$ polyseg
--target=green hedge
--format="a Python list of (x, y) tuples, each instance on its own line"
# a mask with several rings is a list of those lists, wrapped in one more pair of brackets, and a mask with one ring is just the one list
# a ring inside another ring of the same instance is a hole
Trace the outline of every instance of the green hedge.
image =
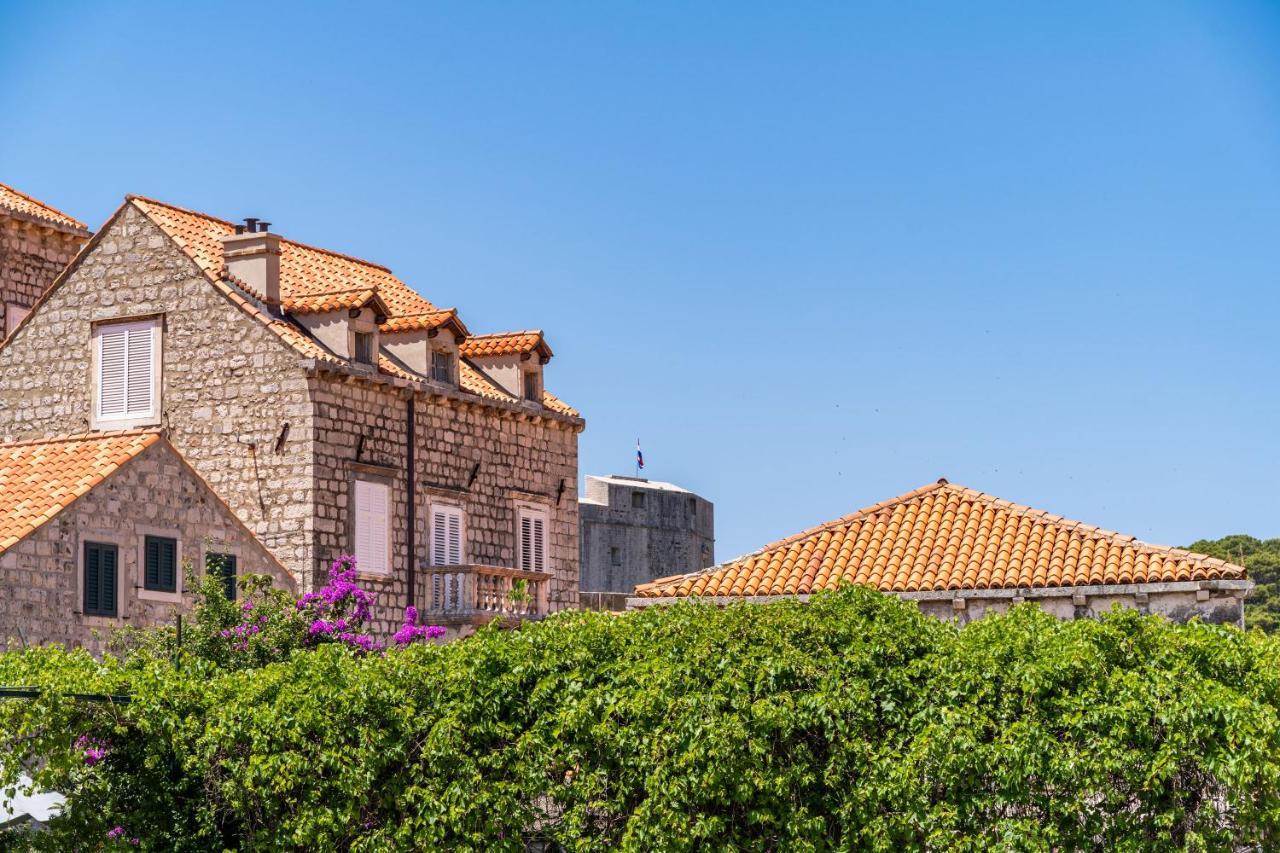
[[(1253, 844), (1272, 849), (1280, 836), (1280, 660), (1276, 640), (1223, 626), (1176, 625), (1119, 611), (1099, 621), (1059, 622), (1027, 605), (961, 629), (921, 616), (914, 606), (860, 588), (797, 602), (717, 608), (691, 603), (625, 615), (567, 613), (517, 631), (486, 630), (465, 641), (364, 656), (337, 644), (290, 651), (280, 660), (237, 669), (214, 654), (188, 654), (175, 667), (166, 637), (155, 638), (123, 661), (49, 649), (0, 655), (0, 684), (36, 685), (48, 691), (37, 701), (0, 701), (0, 742), (13, 780), (18, 758), (45, 760), (38, 781), (69, 796), (69, 809), (49, 833), (9, 841), (58, 849), (137, 844), (144, 849), (569, 850), (1219, 849)], [(120, 708), (66, 698), (63, 692), (131, 693), (132, 703)], [(81, 734), (106, 752), (90, 767)]]

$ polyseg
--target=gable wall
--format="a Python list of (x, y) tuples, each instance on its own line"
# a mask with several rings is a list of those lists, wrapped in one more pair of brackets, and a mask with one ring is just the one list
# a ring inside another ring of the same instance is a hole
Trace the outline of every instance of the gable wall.
[[(578, 579), (577, 433), (573, 426), (420, 393), (416, 395), (416, 470), (417, 488), (415, 550), (421, 560), (428, 555), (431, 501), (459, 504), (464, 508), (465, 562), (511, 567), (516, 561), (516, 506), (519, 501), (547, 508), (549, 516), (547, 565), (555, 574), (548, 592), (549, 608), (555, 610), (577, 607)], [(407, 530), (406, 459), (406, 390), (371, 382), (319, 375), (312, 380), (316, 411), (317, 571), (325, 571), (330, 560), (355, 548), (350, 533), (351, 481), (355, 472), (385, 470), (393, 486), (392, 578), (362, 581), (379, 596), (374, 609), (382, 630), (396, 627), (406, 604)], [(418, 608), (424, 608), (427, 580), (418, 572)], [(477, 461), (481, 467), (470, 489), (465, 486)], [(364, 438), (360, 464), (355, 459), (361, 434)], [(563, 479), (566, 488), (557, 505), (555, 496)]]
[[(91, 410), (91, 324), (96, 321), (164, 313), (162, 420), (172, 443), (248, 527), (300, 578), (312, 566), (310, 404), (299, 357), (259, 322), (228, 302), (164, 233), (128, 204), (77, 268), (0, 351), (0, 439), (9, 441), (89, 431)], [(274, 447), (286, 421), (290, 432), (279, 454)]]
[[(19, 647), (19, 626), (28, 645), (59, 643), (82, 646), (100, 654), (114, 629), (172, 624), (177, 613), (191, 611), (191, 594), (146, 600), (139, 593), (142, 538), (147, 534), (172, 535), (179, 540), (180, 564), (190, 562), (202, 576), (206, 551), (237, 553), (239, 573), (271, 574), (279, 587), (294, 589), (294, 579), (282, 573), (259, 543), (250, 535), (162, 441), (151, 446), (41, 528), (0, 555), (0, 650)], [(83, 615), (81, 555), (84, 541), (115, 543), (119, 547), (118, 618)]]

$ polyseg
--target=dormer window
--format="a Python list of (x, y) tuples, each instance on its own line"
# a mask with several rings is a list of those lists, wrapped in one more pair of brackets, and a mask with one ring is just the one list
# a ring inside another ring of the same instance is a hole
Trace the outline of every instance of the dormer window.
[(355, 332), (353, 336), (354, 340), (353, 347), (353, 360), (359, 363), (366, 364), (374, 364), (374, 336), (372, 332)]
[(454, 384), (454, 357), (451, 352), (440, 350), (432, 350), (431, 378), (439, 383)]
[(541, 398), (540, 379), (537, 371), (530, 370), (523, 373), (523, 399), (538, 402)]

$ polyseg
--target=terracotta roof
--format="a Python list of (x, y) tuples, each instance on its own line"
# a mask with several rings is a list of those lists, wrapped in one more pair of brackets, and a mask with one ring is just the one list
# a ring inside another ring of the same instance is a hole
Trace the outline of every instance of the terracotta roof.
[[(297, 314), (362, 306), (374, 298), (386, 309), (389, 318), (379, 329), (388, 332), (453, 325), (461, 336), (469, 334), (454, 309), (438, 309), (380, 265), (281, 238), (281, 293), (284, 310)], [(305, 357), (332, 364), (345, 364), (347, 360), (332, 354), (291, 321), (264, 313), (239, 291), (253, 292), (242, 283), (228, 284), (223, 263), (221, 237), (235, 232), (233, 223), (151, 199), (132, 195), (126, 199), (172, 238), (204, 272), (208, 279), (242, 310), (259, 321)], [(468, 338), (461, 347), (475, 339), (514, 353), (539, 351), (545, 360), (552, 354), (539, 330)], [(463, 365), (462, 389), (490, 399), (516, 400), (470, 367)], [(421, 378), (380, 354), (379, 371), (390, 375), (413, 380)], [(574, 417), (580, 414), (548, 393), (543, 400), (549, 410)]]
[(456, 308), (436, 310), (419, 314), (391, 317), (379, 327), (382, 333), (391, 333), (413, 331), (429, 331), (451, 323), (459, 334), (466, 336), (469, 332), (458, 316)]
[[(375, 289), (393, 316), (424, 313), (436, 310), (435, 306), (408, 287), (385, 267), (348, 256), (281, 238), (280, 278), (282, 302), (308, 305), (312, 299), (340, 294), (358, 293)], [(224, 265), (220, 238), (235, 232), (233, 223), (146, 198), (131, 195), (128, 199), (178, 243), (210, 277), (220, 278)]]
[(546, 343), (541, 330), (524, 331), (489, 334), (469, 337), (460, 347), (461, 355), (472, 358), (500, 356), (530, 353), (537, 351), (547, 360), (552, 356), (552, 352)]
[(128, 431), (65, 437), (0, 445), (0, 554), (20, 541), (100, 483), (127, 462), (161, 439), (157, 431)]
[(635, 587), (636, 597), (795, 595), (834, 588), (843, 581), (869, 585), (888, 592), (1030, 588), (1245, 578), (1245, 568), (1188, 551), (1145, 543), (1136, 539), (1003, 500), (943, 480), (766, 546), (757, 552), (698, 573), (661, 579)]
[(0, 182), (0, 208), (20, 214), (30, 218), (88, 233), (86, 225), (51, 206)]

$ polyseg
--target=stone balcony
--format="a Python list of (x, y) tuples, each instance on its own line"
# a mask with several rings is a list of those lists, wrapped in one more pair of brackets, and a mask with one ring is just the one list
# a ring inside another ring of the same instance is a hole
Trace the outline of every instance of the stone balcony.
[(547, 597), (552, 573), (528, 571), (507, 567), (471, 564), (447, 566), (435, 566), (420, 564), (417, 597), (423, 603), (419, 608), (421, 622), (447, 626), (478, 625), (496, 619), (514, 623), (519, 621), (541, 619), (548, 614)]

